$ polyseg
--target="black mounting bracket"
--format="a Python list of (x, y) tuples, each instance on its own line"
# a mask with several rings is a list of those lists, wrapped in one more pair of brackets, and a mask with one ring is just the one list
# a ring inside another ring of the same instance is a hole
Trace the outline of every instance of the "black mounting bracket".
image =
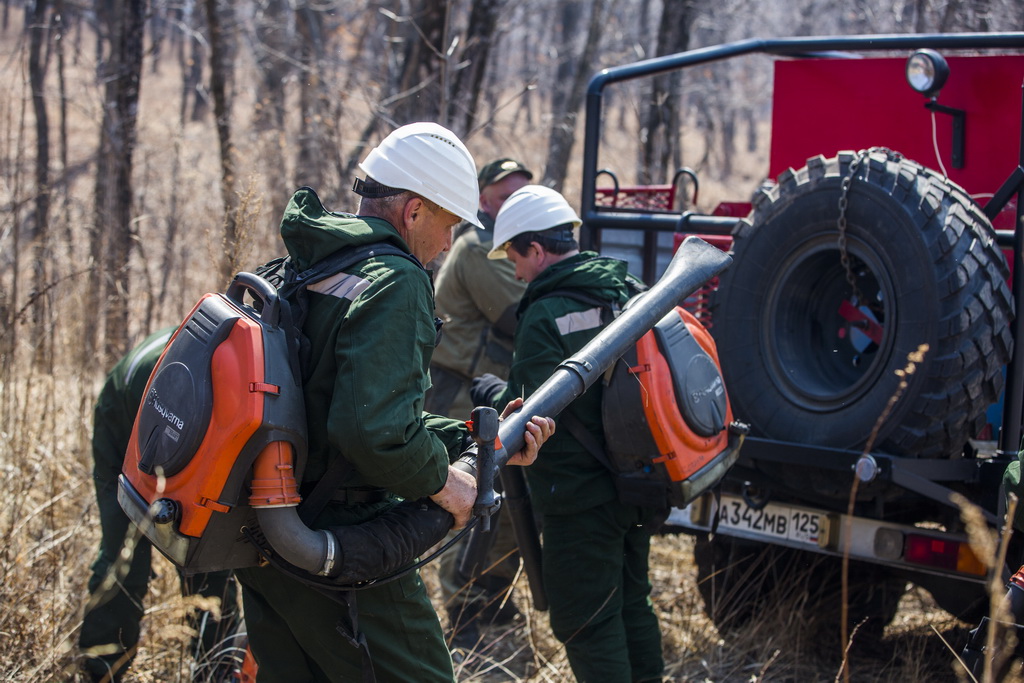
[(964, 140), (966, 111), (939, 104), (933, 99), (925, 103), (925, 107), (934, 112), (938, 112), (952, 116), (952, 167), (959, 169), (964, 167), (964, 153), (965, 147)]

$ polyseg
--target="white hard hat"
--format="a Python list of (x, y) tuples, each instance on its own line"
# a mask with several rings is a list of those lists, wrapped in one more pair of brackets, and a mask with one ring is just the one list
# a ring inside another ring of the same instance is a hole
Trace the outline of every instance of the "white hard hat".
[(475, 163), (468, 149), (452, 131), (432, 122), (417, 122), (400, 127), (388, 135), (359, 165), (360, 169), (378, 183), (397, 189), (408, 190), (432, 201), (451, 213), (481, 228), (478, 216), (479, 192)]
[(505, 246), (513, 237), (528, 232), (538, 232), (569, 224), (574, 229), (583, 224), (575, 211), (560, 193), (548, 187), (537, 185), (526, 185), (510, 195), (500, 208), (495, 220), (493, 248), (487, 256), (491, 259), (501, 259), (507, 256)]

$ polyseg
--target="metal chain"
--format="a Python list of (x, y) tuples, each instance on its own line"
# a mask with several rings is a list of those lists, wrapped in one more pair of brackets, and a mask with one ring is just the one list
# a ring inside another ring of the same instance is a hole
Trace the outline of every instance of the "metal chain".
[(846, 278), (851, 290), (852, 304), (856, 307), (863, 305), (862, 296), (857, 285), (848, 251), (847, 238), (847, 230), (848, 224), (846, 214), (848, 206), (848, 197), (852, 182), (858, 168), (873, 152), (882, 152), (895, 159), (903, 159), (901, 154), (885, 147), (871, 147), (873, 148), (859, 151), (851, 162), (846, 175), (842, 178), (840, 198), (838, 202), (839, 214), (837, 221), (838, 233), (838, 245), (840, 252), (840, 259), (845, 271)]
[(847, 246), (847, 220), (846, 213), (848, 206), (848, 196), (853, 178), (859, 165), (869, 155), (869, 151), (861, 150), (851, 162), (847, 173), (842, 179), (840, 197), (838, 203), (839, 213), (837, 221), (838, 233), (838, 245), (840, 252), (840, 260), (845, 270), (846, 278), (852, 293), (852, 304), (856, 307), (860, 306), (861, 296), (852, 269)]

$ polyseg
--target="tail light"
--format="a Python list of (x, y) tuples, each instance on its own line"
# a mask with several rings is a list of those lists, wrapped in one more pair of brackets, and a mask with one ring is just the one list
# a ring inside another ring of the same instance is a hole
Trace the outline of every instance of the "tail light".
[(911, 563), (956, 571), (980, 576), (984, 576), (987, 572), (987, 567), (975, 555), (967, 542), (950, 540), (917, 534), (907, 534), (905, 539), (904, 552), (904, 559)]

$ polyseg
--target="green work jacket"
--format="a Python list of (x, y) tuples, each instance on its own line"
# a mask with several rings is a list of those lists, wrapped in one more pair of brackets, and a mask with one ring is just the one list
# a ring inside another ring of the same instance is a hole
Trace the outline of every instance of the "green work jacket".
[[(308, 427), (308, 456), (301, 479), (305, 485), (319, 481), (332, 461), (343, 455), (356, 469), (349, 486), (368, 486), (384, 488), (402, 498), (417, 499), (436, 493), (445, 485), (449, 461), (458, 455), (466, 431), (463, 423), (422, 413), (423, 395), (429, 387), (428, 368), (436, 337), (433, 314), (434, 302), (429, 274), (414, 262), (397, 255), (380, 255), (369, 259), (309, 287), (309, 308), (303, 329), (310, 342), (309, 362), (304, 369), (304, 390)], [(313, 191), (301, 190), (293, 196), (282, 219), (282, 238), (297, 268), (305, 269), (342, 247), (387, 241), (409, 253), (409, 247), (392, 225), (384, 220), (325, 211)]]
[[(602, 309), (564, 296), (541, 297), (557, 290), (574, 289), (604, 300), (625, 304), (628, 298), (626, 262), (583, 251), (546, 269), (528, 286), (520, 305), (513, 362), (506, 390), (495, 400), (495, 407), (504, 405), (515, 396), (529, 397), (553, 372), (560, 362), (579, 350), (603, 329)], [(572, 514), (615, 499), (617, 495), (611, 473), (564, 428), (560, 428), (544, 445), (535, 463), (526, 470), (534, 504), (544, 514)], [(597, 383), (566, 408), (604, 445), (601, 418), (601, 384)]]

